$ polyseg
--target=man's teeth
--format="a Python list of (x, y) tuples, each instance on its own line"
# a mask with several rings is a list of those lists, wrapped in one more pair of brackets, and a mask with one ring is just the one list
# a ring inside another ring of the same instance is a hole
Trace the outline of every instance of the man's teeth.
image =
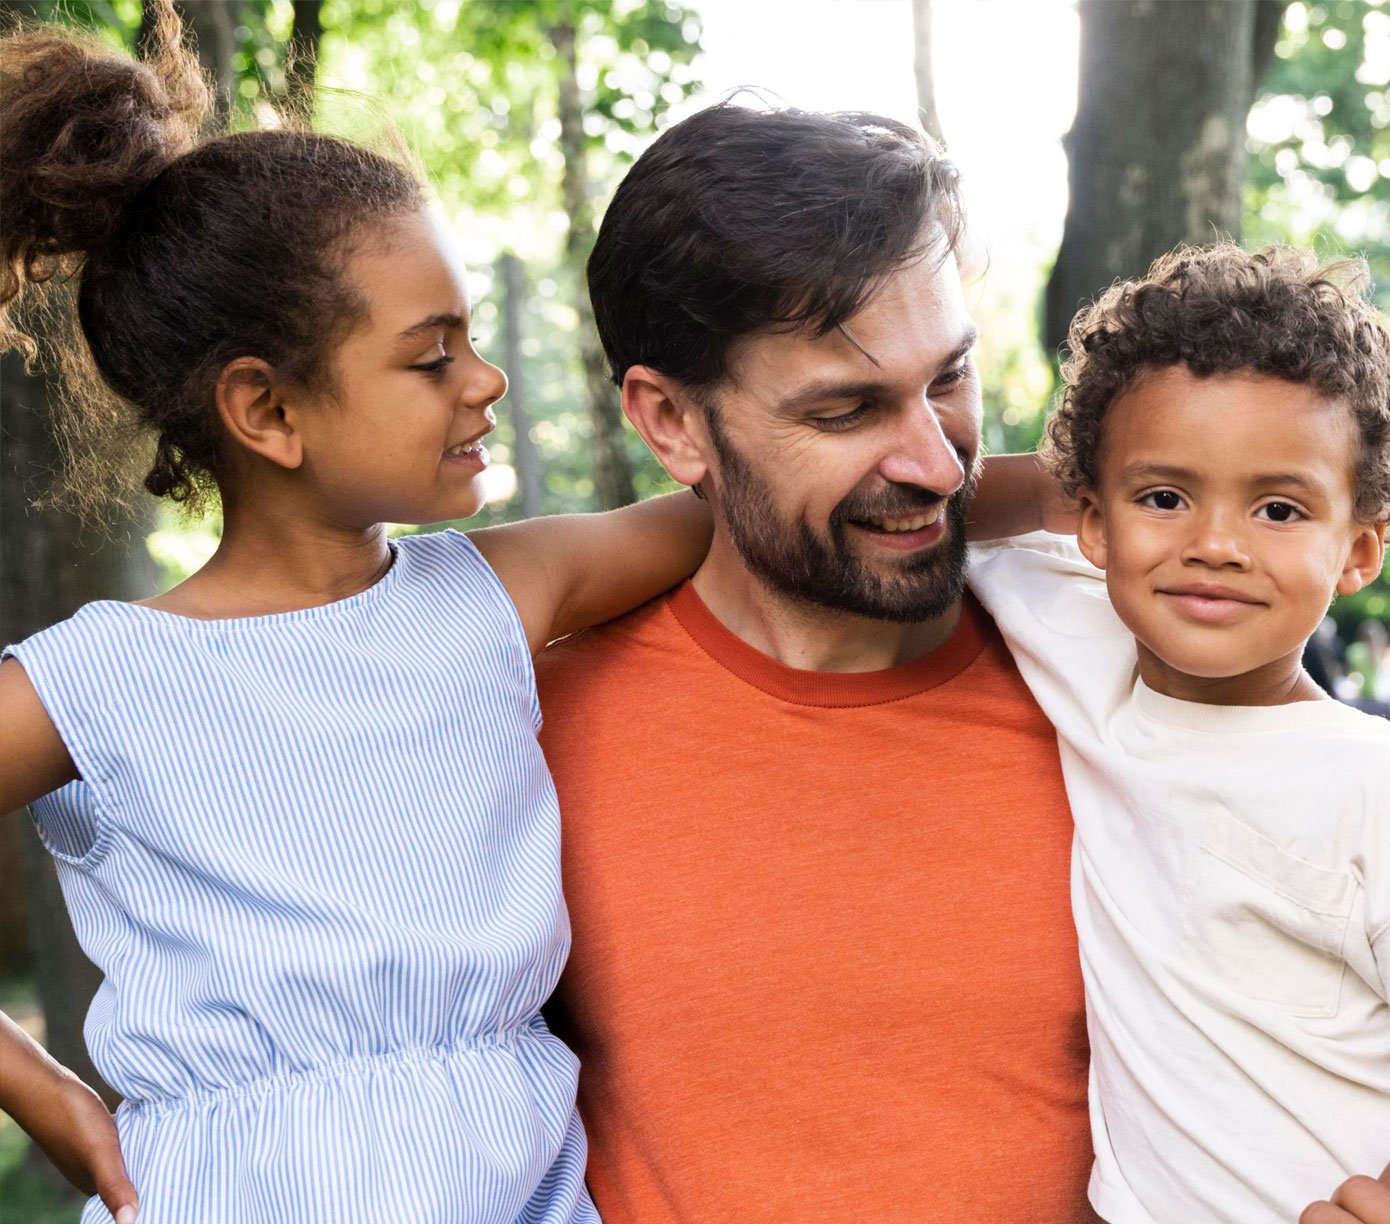
[(939, 503), (930, 512), (910, 518), (887, 518), (866, 520), (877, 530), (888, 533), (902, 533), (920, 530), (937, 522), (941, 514), (941, 507)]

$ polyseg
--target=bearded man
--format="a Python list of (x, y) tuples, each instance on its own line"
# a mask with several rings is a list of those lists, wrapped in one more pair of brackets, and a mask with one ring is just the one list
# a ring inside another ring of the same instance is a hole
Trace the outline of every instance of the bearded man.
[(574, 946), (553, 1019), (581, 1058), (580, 1104), (590, 1137), (590, 1186), (607, 1224), (917, 1221), (1059, 1224), (1092, 1218), (1084, 1196), (1089, 1157), (1083, 992), (1068, 904), (1069, 819), (1052, 730), (1030, 698), (989, 618), (964, 588), (965, 520), (980, 439), (980, 394), (958, 262), (962, 217), (956, 171), (920, 133), (883, 117), (759, 111), (723, 104), (670, 128), (633, 167), (609, 207), (588, 270), (596, 319), (626, 413), (672, 477), (708, 498), (717, 526), (709, 558), (689, 583), (626, 617), (553, 646), (539, 662), (547, 754), (559, 790)]

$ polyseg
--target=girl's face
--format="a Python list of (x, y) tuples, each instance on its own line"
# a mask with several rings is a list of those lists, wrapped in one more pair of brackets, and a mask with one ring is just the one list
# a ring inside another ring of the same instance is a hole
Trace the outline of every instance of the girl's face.
[(482, 440), (497, 424), (491, 405), (506, 393), (504, 372), (479, 357), (469, 338), (470, 306), (462, 262), (444, 230), (422, 210), (393, 220), (349, 259), (346, 278), (367, 305), (368, 316), (344, 342), (335, 357), (333, 393), (298, 419), (303, 441), (301, 476), (313, 485), (314, 501), (335, 524), (364, 527), (379, 522), (428, 523), (467, 518), (484, 503), (480, 478), (489, 460)]

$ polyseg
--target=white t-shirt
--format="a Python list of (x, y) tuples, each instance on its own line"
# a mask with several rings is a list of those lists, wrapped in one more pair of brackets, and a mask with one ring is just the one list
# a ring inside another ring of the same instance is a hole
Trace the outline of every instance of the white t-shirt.
[(1090, 1101), (1096, 1158), (1090, 1185), (1092, 1205), (1111, 1224), (1293, 1224), (1308, 1202), (1327, 1197), (1349, 1174), (1379, 1175), (1390, 1155), (1390, 724), (1327, 699), (1273, 707), (1223, 707), (1185, 702), (1157, 694), (1139, 679), (1134, 641), (1109, 604), (1102, 573), (1087, 563), (1070, 537), (1039, 533), (972, 548), (971, 585), (996, 620), (1038, 702), (1056, 726), (1074, 823), (1072, 899), (1085, 982), (1092, 1057)]

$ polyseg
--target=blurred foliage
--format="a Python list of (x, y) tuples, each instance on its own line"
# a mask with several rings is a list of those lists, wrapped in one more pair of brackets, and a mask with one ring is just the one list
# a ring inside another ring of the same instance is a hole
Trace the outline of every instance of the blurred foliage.
[(1390, 6), (1383, 0), (1340, 0), (1310, 5), (1297, 0), (1287, 8), (1274, 60), (1249, 119), (1250, 167), (1247, 180), (1246, 238), (1253, 245), (1279, 240), (1312, 247), (1331, 256), (1364, 252), (1371, 264), (1382, 304), (1390, 303), (1390, 90)]

